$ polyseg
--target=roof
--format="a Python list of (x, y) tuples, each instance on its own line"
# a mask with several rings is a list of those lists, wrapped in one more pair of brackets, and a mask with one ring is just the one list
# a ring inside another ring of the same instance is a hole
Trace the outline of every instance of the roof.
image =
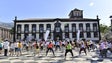
[(72, 11), (83, 11), (76, 8)]
[[(61, 22), (70, 22), (70, 21), (98, 21), (99, 19), (90, 19), (90, 18), (29, 18), (30, 19), (16, 20), (16, 22), (53, 22), (57, 20), (61, 21)], [(14, 21), (15, 21), (15, 20)]]

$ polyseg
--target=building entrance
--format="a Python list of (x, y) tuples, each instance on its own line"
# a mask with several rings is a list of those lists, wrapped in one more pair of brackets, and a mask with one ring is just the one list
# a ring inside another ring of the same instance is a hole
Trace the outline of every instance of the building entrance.
[(55, 42), (57, 40), (62, 40), (62, 33), (61, 24), (57, 19), (57, 22), (53, 25), (55, 25), (53, 35), (54, 33), (54, 38)]
[(62, 32), (56, 33), (55, 31), (54, 33), (54, 39), (55, 41), (60, 40), (62, 40)]

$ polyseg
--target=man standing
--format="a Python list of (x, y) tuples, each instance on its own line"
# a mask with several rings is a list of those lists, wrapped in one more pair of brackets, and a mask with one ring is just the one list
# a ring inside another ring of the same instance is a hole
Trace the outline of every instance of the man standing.
[(7, 56), (9, 44), (8, 40), (4, 40), (6, 41), (3, 43), (4, 52), (4, 56)]
[(47, 56), (49, 50), (52, 51), (53, 55), (55, 56), (53, 48), (53, 44), (50, 42), (47, 47), (46, 56)]
[(65, 55), (65, 60), (66, 58), (66, 56), (68, 52), (70, 52), (73, 58), (72, 46), (69, 42), (67, 42)]

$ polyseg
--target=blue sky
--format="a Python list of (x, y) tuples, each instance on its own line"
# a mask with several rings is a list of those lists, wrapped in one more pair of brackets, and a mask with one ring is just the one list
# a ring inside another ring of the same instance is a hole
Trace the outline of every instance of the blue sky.
[(110, 24), (110, 20), (109, 16), (112, 15), (112, 0), (0, 0), (0, 22), (9, 22), (7, 23), (14, 22), (11, 20), (14, 20), (14, 17), (17, 16), (19, 20), (20, 19), (35, 18), (68, 18), (68, 16), (69, 12), (75, 8), (77, 8), (83, 10), (84, 19), (85, 18), (96, 18), (96, 15), (98, 15), (101, 20), (100, 21), (101, 24), (104, 24), (109, 26)]

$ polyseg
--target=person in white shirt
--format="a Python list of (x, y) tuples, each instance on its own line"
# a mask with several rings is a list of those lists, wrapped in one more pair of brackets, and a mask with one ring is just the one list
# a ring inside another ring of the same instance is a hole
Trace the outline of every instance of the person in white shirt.
[(81, 43), (80, 46), (79, 55), (80, 57), (80, 55), (83, 50), (86, 56), (87, 55), (86, 50), (86, 43), (85, 45), (84, 41), (79, 42)]
[(4, 52), (4, 56), (7, 56), (9, 45), (9, 44), (8, 40), (4, 40), (6, 41), (3, 43)]
[(58, 41), (56, 41), (56, 42), (55, 46), (56, 44), (55, 51), (57, 51), (57, 49), (61, 50), (60, 46), (60, 42)]

